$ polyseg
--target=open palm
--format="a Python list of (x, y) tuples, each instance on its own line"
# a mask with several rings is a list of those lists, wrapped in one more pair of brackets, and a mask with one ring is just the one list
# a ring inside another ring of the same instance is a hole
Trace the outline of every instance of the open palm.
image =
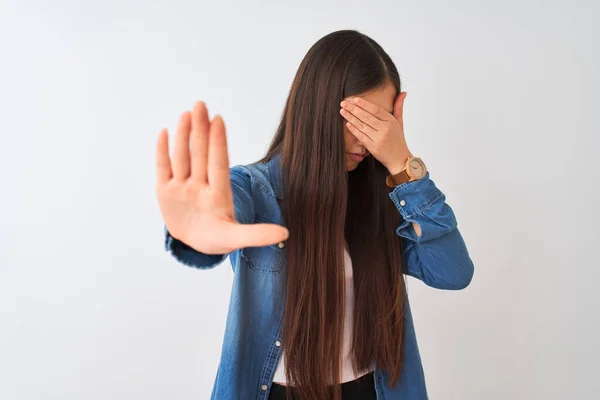
[(163, 220), (170, 234), (196, 250), (208, 254), (225, 254), (239, 248), (270, 245), (287, 239), (289, 234), (286, 228), (280, 225), (263, 223), (249, 224), (241, 224), (236, 221), (231, 183), (227, 144), (224, 123), (221, 117), (217, 115), (210, 121), (205, 103), (201, 101), (196, 103), (191, 114), (188, 110), (182, 114), (178, 123), (172, 158), (169, 154), (168, 133), (165, 128), (159, 134), (156, 152), (156, 170), (157, 174), (156, 191)]

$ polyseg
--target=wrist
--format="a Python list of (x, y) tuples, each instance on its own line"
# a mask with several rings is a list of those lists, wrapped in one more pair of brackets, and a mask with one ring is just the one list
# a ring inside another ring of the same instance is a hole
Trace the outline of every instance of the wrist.
[(402, 156), (398, 158), (399, 162), (395, 164), (391, 164), (387, 166), (386, 167), (390, 175), (394, 175), (400, 172), (406, 168), (407, 157), (413, 157), (412, 153), (409, 152), (409, 153)]
[(390, 175), (394, 175), (402, 171), (406, 167), (403, 165), (399, 166), (397, 166), (389, 167), (387, 168)]

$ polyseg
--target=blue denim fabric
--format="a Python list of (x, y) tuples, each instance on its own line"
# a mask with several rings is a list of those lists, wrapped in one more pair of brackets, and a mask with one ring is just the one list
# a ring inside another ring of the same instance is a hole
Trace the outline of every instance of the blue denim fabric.
[[(234, 275), (221, 357), (210, 399), (224, 400), (235, 399), (267, 399), (274, 374), (282, 352), (282, 316), (276, 310), (280, 301), (281, 285), (277, 276), (285, 267), (284, 251), (275, 244), (269, 246), (238, 249), (229, 254)], [(462, 237), (457, 227), (457, 221), (451, 208), (445, 201), (445, 195), (436, 187), (428, 172), (423, 179), (398, 185), (388, 195), (403, 218), (395, 233), (403, 238), (406, 274), (412, 276), (437, 289), (458, 290), (468, 286), (473, 276), (474, 266)], [(282, 224), (278, 200), (283, 198), (279, 172), (279, 155), (265, 163), (250, 165), (239, 165), (229, 168), (235, 208), (235, 219), (241, 223), (266, 222)], [(406, 296), (404, 347), (404, 367), (398, 385), (393, 389), (389, 384), (389, 373), (377, 366), (374, 375), (377, 399), (428, 400), (425, 380), (409, 302)], [(210, 255), (198, 252), (181, 241), (172, 237), (165, 226), (165, 248), (182, 264), (201, 269), (212, 268), (223, 262), (228, 254)], [(417, 236), (411, 222), (421, 224), (422, 236)]]

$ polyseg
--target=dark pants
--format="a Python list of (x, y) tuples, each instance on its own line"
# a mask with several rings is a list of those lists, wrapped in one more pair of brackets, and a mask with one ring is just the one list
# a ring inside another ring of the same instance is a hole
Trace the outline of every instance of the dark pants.
[[(374, 378), (373, 371), (364, 375), (355, 380), (345, 382), (341, 384), (342, 398), (344, 400), (376, 400), (376, 394), (374, 384)], [(268, 400), (290, 400), (285, 395), (285, 386), (273, 382), (269, 395)]]

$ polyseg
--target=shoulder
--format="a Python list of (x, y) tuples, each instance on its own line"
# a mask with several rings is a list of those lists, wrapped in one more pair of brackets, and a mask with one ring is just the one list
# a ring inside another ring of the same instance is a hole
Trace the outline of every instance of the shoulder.
[(271, 183), (267, 163), (252, 163), (250, 164), (238, 164), (230, 167), (230, 178), (232, 183), (243, 187), (251, 191), (254, 196), (261, 195), (275, 197), (274, 189)]

